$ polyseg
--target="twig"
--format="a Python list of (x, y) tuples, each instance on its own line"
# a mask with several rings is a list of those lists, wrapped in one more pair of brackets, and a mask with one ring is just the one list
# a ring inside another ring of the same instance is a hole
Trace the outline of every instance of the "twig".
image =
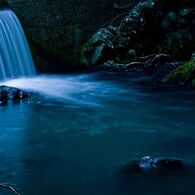
[(120, 34), (120, 30), (122, 25), (124, 21), (125, 19), (126, 21), (126, 17), (124, 17), (122, 21), (121, 21), (119, 26), (118, 29), (117, 35), (114, 37), (113, 42), (115, 41)]
[(144, 56), (139, 58), (140, 61), (144, 61), (145, 64), (152, 64), (153, 63), (160, 58), (164, 57), (162, 58), (168, 58), (172, 60), (173, 61), (175, 61), (170, 55), (166, 54), (150, 54), (152, 55)]
[(125, 67), (123, 66), (135, 66), (144, 65), (148, 65), (152, 64), (161, 57), (168, 58), (172, 60), (173, 61), (175, 61), (170, 55), (166, 54), (150, 54), (152, 55), (144, 56), (139, 58), (140, 61), (135, 61), (125, 64), (121, 63), (117, 63), (117, 65)]
[(98, 28), (98, 30), (93, 34), (95, 34), (105, 26), (109, 24), (110, 22), (110, 25), (113, 25), (113, 22), (119, 18), (124, 15), (126, 15), (130, 12), (125, 12), (121, 14), (112, 19), (111, 19), (104, 24)]
[(123, 13), (114, 18), (110, 20), (105, 23), (100, 27), (98, 29), (91, 38), (92, 39), (88, 39), (90, 40), (85, 44), (88, 44), (93, 40), (95, 36), (94, 35), (104, 27), (108, 25), (110, 22), (110, 25), (113, 25), (113, 22), (119, 18), (124, 15), (126, 15), (130, 12), (127, 12)]
[(123, 9), (133, 6), (135, 6), (142, 2), (142, 0), (141, 0), (137, 3), (131, 3), (124, 6), (120, 6), (122, 7), (118, 6), (115, 2), (114, 4), (114, 8), (117, 9)]
[[(86, 44), (88, 44), (96, 37), (94, 35), (104, 27), (107, 26), (110, 22), (110, 26), (111, 24), (113, 27), (113, 22), (119, 18), (124, 15), (128, 15), (129, 13), (130, 12), (125, 12), (121, 14), (110, 20), (105, 23), (99, 28), (98, 29), (94, 34), (88, 41)], [(114, 37), (113, 41), (116, 40), (117, 36), (118, 37), (120, 33), (120, 29), (124, 20), (127, 18), (125, 16), (125, 19), (124, 17), (122, 21), (121, 21), (119, 26), (117, 35)], [(142, 2), (142, 0), (140, 0), (138, 3), (138, 4)], [(131, 6), (130, 5), (130, 4), (126, 6), (125, 7)]]
[(113, 22), (119, 18), (124, 15), (126, 15), (130, 12), (125, 12), (121, 14), (114, 18), (115, 19), (109, 20), (111, 21), (111, 25), (113, 25)]
[(134, 6), (137, 4), (135, 3), (131, 3), (127, 5), (123, 6), (119, 7), (121, 6), (118, 6), (115, 2), (114, 4), (114, 8), (117, 9), (123, 9)]
[[(118, 28), (118, 32), (116, 36), (114, 37), (113, 42), (117, 39), (120, 34), (121, 27), (124, 21), (125, 19), (126, 21), (126, 17), (124, 17), (120, 24)], [(142, 3), (142, 0), (140, 0), (138, 4), (137, 5), (140, 3)], [(129, 6), (131, 5), (127, 5), (127, 7)], [(124, 6), (124, 8), (125, 8), (125, 7)], [(129, 12), (128, 11), (128, 13), (129, 13)]]
[(20, 194), (16, 192), (16, 190), (11, 186), (4, 184), (0, 184), (0, 187), (8, 188), (9, 189), (16, 195), (20, 195)]

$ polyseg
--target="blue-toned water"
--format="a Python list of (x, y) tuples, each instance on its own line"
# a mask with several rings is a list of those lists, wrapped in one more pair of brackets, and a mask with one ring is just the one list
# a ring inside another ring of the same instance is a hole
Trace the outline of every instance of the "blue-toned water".
[[(31, 90), (39, 93), (23, 101), (10, 102), (0, 107), (0, 182), (16, 184), (16, 189), (23, 195), (130, 195), (178, 195), (182, 194), (189, 195), (195, 194), (195, 172), (194, 168), (195, 162), (195, 92), (186, 90), (155, 86), (148, 82), (151, 78), (145, 75), (100, 73), (90, 73), (92, 74), (52, 75), (38, 76), (33, 78), (8, 81), (4, 84)], [(156, 174), (131, 174), (127, 176), (122, 170), (125, 165), (135, 159), (140, 159), (146, 155), (178, 157), (184, 159), (188, 168), (181, 171), (165, 172), (160, 172)], [(12, 194), (9, 190), (0, 188), (0, 194)]]
[(0, 80), (11, 78), (14, 78), (22, 76), (30, 76), (35, 75), (35, 70), (33, 62), (28, 44), (23, 30), (19, 21), (17, 17), (12, 10), (5, 8), (1, 8), (0, 11)]

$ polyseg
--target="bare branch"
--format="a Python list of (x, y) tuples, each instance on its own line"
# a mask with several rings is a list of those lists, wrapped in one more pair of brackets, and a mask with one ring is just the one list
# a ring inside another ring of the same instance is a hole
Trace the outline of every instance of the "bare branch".
[[(105, 23), (99, 28), (98, 29), (94, 34), (94, 35), (101, 30), (101, 29), (109, 24), (113, 26), (113, 22), (115, 21), (124, 15), (126, 15), (130, 12), (127, 12), (123, 13), (114, 18), (110, 20)], [(89, 38), (89, 40), (86, 44), (90, 43), (94, 38), (96, 36), (92, 36), (90, 40)]]

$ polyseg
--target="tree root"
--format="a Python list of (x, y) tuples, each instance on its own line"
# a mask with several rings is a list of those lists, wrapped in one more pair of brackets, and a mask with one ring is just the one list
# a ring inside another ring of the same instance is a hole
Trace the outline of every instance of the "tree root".
[(153, 70), (158, 70), (158, 67), (160, 71), (161, 70), (164, 68), (165, 71), (169, 71), (174, 66), (165, 65), (170, 62), (175, 62), (175, 61), (170, 55), (164, 54), (151, 54), (153, 55), (144, 56), (137, 59), (139, 60), (128, 63), (117, 63), (113, 61), (109, 61), (103, 64), (105, 65), (104, 68), (110, 69), (116, 71), (126, 71), (135, 70), (139, 71), (144, 70), (142, 71)]
[(120, 66), (128, 66), (126, 67), (130, 66), (128, 67), (133, 66), (141, 66), (145, 65), (145, 63), (137, 61), (136, 62), (126, 63), (128, 64), (116, 63)]
[(5, 184), (0, 183), (0, 187), (7, 188), (11, 190), (15, 195), (20, 195), (12, 186)]
[(170, 55), (166, 54), (151, 54), (153, 55), (143, 56), (145, 57), (141, 57), (138, 59), (146, 64), (152, 64), (157, 63), (161, 62), (160, 63), (168, 61), (172, 61), (173, 62), (175, 61)]
[(140, 57), (139, 56), (139, 61), (134, 61), (130, 63), (124, 64), (120, 63), (116, 63), (120, 66), (139, 66), (148, 65), (148, 66), (150, 65), (162, 63), (172, 62), (176, 62), (175, 61), (170, 55), (164, 54), (151, 54), (151, 55)]

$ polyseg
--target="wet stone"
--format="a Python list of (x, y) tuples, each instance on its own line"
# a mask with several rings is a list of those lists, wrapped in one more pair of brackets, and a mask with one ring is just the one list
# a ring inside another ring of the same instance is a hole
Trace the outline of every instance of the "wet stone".
[(29, 97), (30, 93), (14, 87), (11, 87), (3, 85), (1, 86), (0, 87), (0, 101), (13, 100), (23, 99)]
[(139, 163), (139, 168), (144, 170), (145, 169), (174, 169), (181, 168), (183, 167), (183, 163), (181, 159), (169, 157), (156, 157), (146, 156), (144, 157), (143, 157)]

